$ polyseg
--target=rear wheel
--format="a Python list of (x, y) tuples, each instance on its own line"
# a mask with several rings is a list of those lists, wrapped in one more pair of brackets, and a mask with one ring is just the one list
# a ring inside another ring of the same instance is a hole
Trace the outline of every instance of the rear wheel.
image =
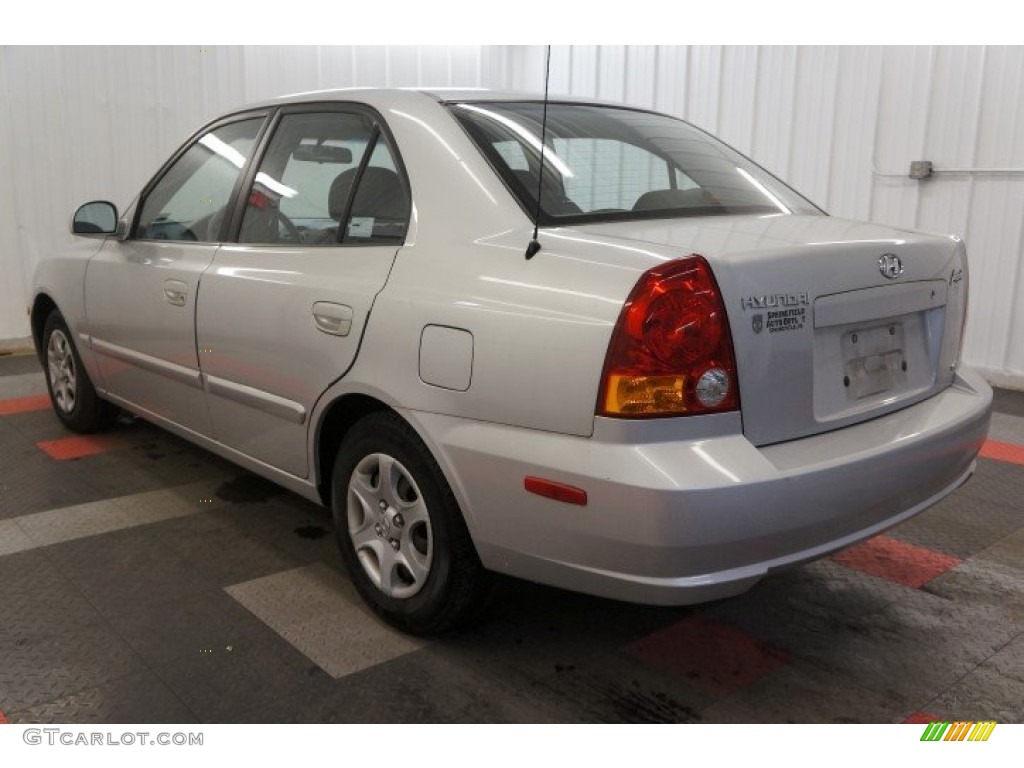
[(113, 422), (117, 414), (117, 407), (99, 398), (82, 364), (65, 321), (59, 311), (53, 310), (47, 318), (43, 331), (44, 370), (51, 402), (56, 414), (65, 425), (75, 431), (86, 433), (103, 430)]
[(336, 460), (332, 481), (332, 510), (336, 534), (344, 562), (362, 598), (384, 619), (401, 630), (416, 634), (434, 634), (462, 626), (476, 616), (488, 595), (490, 579), (480, 563), (456, 501), (439, 467), (415, 431), (393, 413), (374, 413), (357, 422), (346, 437)]

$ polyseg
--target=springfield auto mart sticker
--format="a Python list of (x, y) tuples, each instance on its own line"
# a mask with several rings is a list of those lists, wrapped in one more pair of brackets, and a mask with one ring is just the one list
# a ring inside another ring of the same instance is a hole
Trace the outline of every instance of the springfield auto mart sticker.
[(766, 310), (754, 314), (751, 319), (752, 331), (759, 335), (765, 328), (770, 333), (802, 330), (805, 326), (809, 294), (805, 292), (792, 294), (781, 294), (762, 296), (748, 296), (742, 298), (741, 303), (744, 310), (757, 309)]

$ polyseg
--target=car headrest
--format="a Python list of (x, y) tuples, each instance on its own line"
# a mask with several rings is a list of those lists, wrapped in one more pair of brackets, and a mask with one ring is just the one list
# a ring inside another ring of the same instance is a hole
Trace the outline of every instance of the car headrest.
[(633, 211), (687, 208), (704, 208), (716, 205), (714, 201), (710, 200), (703, 190), (699, 188), (692, 188), (683, 190), (675, 189), (652, 190), (641, 195), (633, 205)]
[[(560, 200), (565, 198), (565, 190), (564, 183), (560, 174), (545, 171), (543, 179), (543, 193), (544, 200), (553, 199)], [(514, 170), (513, 172), (516, 177), (531, 194), (531, 198), (536, 195), (537, 185), (537, 180), (529, 170)]]
[(331, 217), (339, 221), (344, 214), (346, 206), (358, 169), (351, 168), (338, 175), (334, 180), (329, 190), (328, 203), (328, 212)]
[[(569, 215), (582, 213), (581, 209), (571, 200), (567, 197), (563, 180), (560, 174), (546, 170), (543, 177), (543, 187), (542, 192), (543, 206), (546, 211), (555, 215)], [(535, 198), (537, 191), (537, 181), (529, 170), (513, 170), (514, 175), (528, 191), (531, 198)]]
[[(370, 217), (386, 219), (403, 219), (408, 217), (408, 201), (398, 174), (390, 169), (377, 167), (366, 167), (358, 191), (358, 198), (354, 203), (351, 215), (355, 217)], [(339, 221), (343, 215), (358, 169), (352, 168), (343, 172), (334, 180), (329, 191), (328, 205), (329, 215)]]

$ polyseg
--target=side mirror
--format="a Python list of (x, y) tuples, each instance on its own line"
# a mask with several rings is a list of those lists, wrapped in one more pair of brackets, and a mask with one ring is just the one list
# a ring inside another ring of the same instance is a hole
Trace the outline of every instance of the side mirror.
[(76, 235), (89, 236), (104, 236), (117, 233), (118, 214), (116, 206), (106, 201), (93, 201), (80, 206), (74, 214), (72, 225), (72, 233)]

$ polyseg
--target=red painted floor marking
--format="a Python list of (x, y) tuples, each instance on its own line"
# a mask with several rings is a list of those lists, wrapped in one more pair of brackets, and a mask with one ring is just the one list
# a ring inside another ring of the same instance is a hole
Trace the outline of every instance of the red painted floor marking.
[(902, 722), (905, 724), (928, 724), (928, 723), (941, 721), (941, 718), (926, 712), (919, 711), (915, 711)]
[(16, 414), (35, 411), (46, 410), (50, 409), (50, 397), (44, 394), (10, 399), (0, 400), (0, 416)]
[(693, 615), (626, 646), (627, 652), (656, 668), (685, 680), (689, 684), (713, 697), (724, 697), (748, 686), (768, 673), (788, 662), (784, 652), (766, 645), (739, 630), (698, 615)]
[(106, 452), (115, 448), (121, 447), (123, 443), (115, 438), (104, 436), (74, 436), (41, 442), (36, 445), (52, 458), (58, 460), (65, 460), (81, 458)]
[(3, 710), (0, 710), (0, 724), (10, 724), (9, 720), (4, 713)]
[(880, 535), (833, 555), (832, 559), (850, 568), (899, 583), (912, 588), (918, 588), (961, 563), (961, 559), (923, 547), (903, 542), (887, 536)]
[(981, 457), (1000, 461), (1024, 465), (1024, 446), (1010, 443), (1006, 443), (992, 440), (986, 440), (981, 449), (980, 454)]

